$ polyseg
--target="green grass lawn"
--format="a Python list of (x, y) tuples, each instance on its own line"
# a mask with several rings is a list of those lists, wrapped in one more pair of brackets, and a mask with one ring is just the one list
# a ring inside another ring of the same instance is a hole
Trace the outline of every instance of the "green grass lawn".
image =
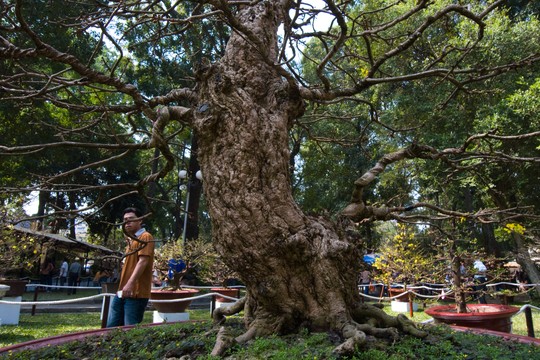
[[(83, 331), (99, 329), (101, 328), (100, 312), (85, 312), (83, 313), (38, 313), (33, 316), (27, 313), (21, 313), (20, 318), (19, 325), (6, 325), (0, 326), (0, 347), (4, 347), (10, 345), (22, 342), (43, 338)], [(189, 310), (191, 320), (210, 320), (209, 310)], [(147, 324), (152, 323), (153, 315), (153, 311), (146, 311), (142, 324)]]
[[(42, 313), (38, 312), (34, 317), (27, 313), (22, 313), (20, 316), (19, 326), (7, 325), (0, 326), (0, 347), (37, 339), (82, 331), (99, 329), (101, 327), (100, 312), (72, 313)], [(527, 335), (527, 328), (524, 314), (513, 317), (513, 334)], [(191, 320), (210, 320), (209, 310), (189, 310)], [(51, 292), (53, 293), (39, 293), (39, 300), (56, 300), (68, 298), (65, 294)], [(431, 319), (428, 315), (423, 312), (422, 305), (418, 311), (413, 313), (412, 321), (421, 322)], [(535, 327), (535, 335), (540, 338), (540, 312), (533, 310), (533, 323)], [(93, 290), (84, 290), (78, 292), (74, 297), (83, 297), (96, 294), (97, 292)], [(144, 317), (143, 324), (152, 323), (153, 311), (147, 311)], [(27, 301), (33, 301), (33, 293), (28, 293), (23, 297)], [(384, 308), (390, 315), (397, 315), (397, 313), (392, 312), (389, 305)], [(523, 304), (513, 304), (520, 307)], [(409, 317), (408, 313), (404, 314)]]

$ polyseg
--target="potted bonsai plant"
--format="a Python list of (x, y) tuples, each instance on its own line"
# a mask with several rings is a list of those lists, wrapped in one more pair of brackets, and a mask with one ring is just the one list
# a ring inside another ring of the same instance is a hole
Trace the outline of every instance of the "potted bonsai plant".
[[(482, 278), (483, 269), (478, 265), (483, 262), (478, 260), (482, 257), (487, 264), (488, 256), (483, 256), (477, 252), (471, 252), (459, 248), (456, 240), (450, 238), (450, 245), (448, 253), (451, 260), (451, 286), (455, 293), (455, 305), (441, 305), (433, 306), (425, 310), (425, 313), (433, 317), (436, 322), (472, 328), (477, 328), (509, 333), (511, 330), (511, 317), (520, 310), (519, 308), (503, 304), (489, 304), (484, 301), (478, 304), (467, 304), (467, 294), (471, 292), (472, 287), (473, 293), (477, 299), (482, 299), (483, 293), (487, 278)], [(500, 270), (494, 269), (490, 269), (493, 280), (500, 276)], [(474, 284), (474, 276), (477, 276), (476, 284)], [(476, 261), (476, 269), (474, 265)]]
[[(158, 289), (151, 289), (151, 300), (167, 300), (185, 298), (191, 297), (199, 292), (197, 289), (184, 289), (182, 286), (186, 277), (191, 276), (202, 266), (204, 267), (208, 260), (209, 255), (213, 248), (211, 243), (203, 241), (199, 239), (193, 240), (184, 245), (181, 239), (167, 242), (155, 251), (154, 265), (157, 270), (168, 275), (167, 285)], [(179, 313), (184, 312), (192, 301), (183, 301), (181, 302), (162, 303), (156, 302), (152, 303), (155, 309), (162, 313)]]
[[(216, 251), (212, 251), (206, 259), (205, 266), (200, 269), (199, 275), (202, 280), (215, 286), (209, 290), (229, 297), (239, 298), (240, 290), (229, 286), (229, 282), (236, 278), (236, 273), (229, 268), (222, 260), (219, 256)], [(219, 296), (215, 296), (215, 300), (218, 304), (234, 302), (234, 300)]]

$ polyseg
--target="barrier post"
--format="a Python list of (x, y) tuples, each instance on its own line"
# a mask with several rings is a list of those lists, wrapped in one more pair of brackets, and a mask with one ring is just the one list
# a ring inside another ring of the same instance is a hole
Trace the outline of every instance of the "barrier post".
[(106, 328), (107, 324), (109, 310), (110, 302), (110, 296), (104, 296), (104, 300), (102, 317), (101, 322), (101, 329)]
[(533, 324), (532, 311), (530, 307), (528, 306), (527, 306), (524, 311), (525, 313), (526, 323), (528, 335), (530, 337), (535, 337)]
[[(39, 286), (35, 286), (34, 293), (33, 301), (36, 302), (37, 302), (39, 290)], [(32, 307), (31, 316), (34, 316), (35, 314), (36, 309), (36, 305), (35, 303)]]
[[(411, 292), (408, 293), (409, 307), (409, 314), (411, 318), (412, 318), (414, 314), (413, 309), (413, 298)], [(405, 288), (406, 290), (406, 287)]]
[(216, 296), (214, 295), (212, 295), (211, 302), (210, 312), (210, 316), (213, 316), (213, 313), (216, 307)]

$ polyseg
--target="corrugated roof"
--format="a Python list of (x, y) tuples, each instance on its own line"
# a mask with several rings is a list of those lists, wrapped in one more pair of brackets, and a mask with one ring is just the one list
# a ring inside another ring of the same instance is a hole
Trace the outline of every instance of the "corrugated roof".
[(48, 241), (54, 241), (62, 243), (66, 245), (75, 247), (82, 248), (88, 251), (90, 250), (97, 251), (109, 254), (119, 254), (119, 252), (112, 250), (100, 245), (91, 244), (84, 241), (71, 239), (66, 237), (59, 234), (51, 233), (29, 229), (19, 225), (16, 225), (12, 228), (17, 231), (29, 234), (46, 239)]

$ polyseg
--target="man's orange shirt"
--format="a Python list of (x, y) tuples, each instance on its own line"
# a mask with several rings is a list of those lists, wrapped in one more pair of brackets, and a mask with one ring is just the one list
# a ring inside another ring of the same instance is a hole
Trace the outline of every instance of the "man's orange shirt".
[(148, 232), (145, 231), (137, 238), (142, 241), (147, 242), (146, 246), (136, 252), (133, 252), (144, 244), (130, 239), (129, 240), (129, 244), (126, 249), (126, 253), (134, 253), (126, 257), (123, 265), (119, 287), (120, 291), (123, 288), (133, 273), (140, 256), (149, 256), (150, 258), (147, 265), (136, 284), (135, 291), (132, 297), (137, 298), (150, 298), (150, 295), (152, 283), (152, 272), (154, 257), (154, 244), (152, 235)]

